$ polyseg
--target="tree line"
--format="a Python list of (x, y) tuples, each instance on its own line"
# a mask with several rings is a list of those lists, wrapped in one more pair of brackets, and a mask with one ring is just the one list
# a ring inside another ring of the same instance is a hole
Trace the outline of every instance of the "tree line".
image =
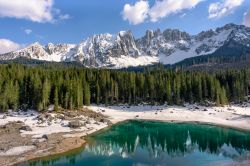
[(230, 102), (241, 102), (247, 99), (249, 95), (250, 85), (250, 70), (233, 71), (226, 71), (218, 73), (194, 72), (166, 70), (161, 68), (150, 70), (146, 70), (142, 72), (110, 70), (106, 69), (93, 69), (74, 67), (46, 67), (38, 66), (34, 67), (17, 64), (0, 65), (0, 111), (23, 109), (33, 109), (41, 111), (47, 109), (49, 105), (54, 105), (56, 111), (60, 108), (69, 109), (81, 108), (83, 105), (98, 104), (104, 104), (108, 105), (125, 103), (130, 104), (146, 103), (157, 104), (161, 104), (166, 103), (170, 105), (180, 105), (184, 103), (201, 103), (207, 101), (213, 102), (217, 105), (224, 105)]

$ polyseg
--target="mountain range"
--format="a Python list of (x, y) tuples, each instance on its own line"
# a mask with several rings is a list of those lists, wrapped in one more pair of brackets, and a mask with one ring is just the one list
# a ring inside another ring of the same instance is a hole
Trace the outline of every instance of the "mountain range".
[(156, 63), (173, 64), (180, 62), (188, 58), (200, 56), (227, 54), (237, 53), (242, 54), (250, 53), (250, 28), (242, 25), (229, 24), (212, 30), (203, 31), (196, 35), (192, 35), (186, 32), (175, 29), (167, 29), (163, 31), (159, 30), (147, 30), (143, 37), (136, 39), (131, 31), (120, 31), (117, 35), (107, 34), (94, 35), (84, 40), (78, 44), (66, 44), (68, 43), (56, 44), (50, 43), (46, 45), (42, 45), (36, 42), (20, 50), (7, 53), (0, 55), (0, 60), (5, 61), (20, 58), (25, 58), (37, 60), (60, 62), (78, 62), (87, 67), (123, 68), (131, 66), (140, 66), (151, 65)]

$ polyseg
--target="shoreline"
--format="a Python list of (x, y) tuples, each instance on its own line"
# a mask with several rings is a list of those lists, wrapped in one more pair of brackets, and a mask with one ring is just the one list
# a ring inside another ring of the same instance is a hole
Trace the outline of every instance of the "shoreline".
[(248, 102), (247, 105), (243, 107), (241, 106), (236, 106), (214, 107), (209, 107), (193, 105), (188, 105), (184, 107), (170, 106), (131, 106), (127, 107), (121, 106), (120, 107), (116, 106), (111, 106), (107, 107), (103, 106), (90, 106), (87, 108), (96, 112), (100, 112), (104, 115), (108, 117), (111, 122), (115, 124), (115, 123), (126, 120), (146, 120), (166, 122), (182, 123), (192, 123), (205, 124), (219, 126), (238, 130), (248, 132), (250, 132), (250, 105)]
[(86, 142), (83, 137), (101, 129), (108, 126), (108, 122), (103, 115), (94, 112), (89, 110), (84, 109), (84, 111), (76, 111), (72, 110), (63, 112), (64, 114), (60, 112), (56, 113), (52, 112), (53, 113), (40, 113), (32, 111), (24, 112), (9, 112), (6, 114), (0, 114), (0, 165), (6, 166), (19, 164), (33, 159), (38, 158), (64, 153), (78, 148), (83, 146)]
[(71, 148), (73, 149), (68, 149), (68, 150), (63, 152), (55, 153), (48, 155), (43, 156), (39, 156), (32, 158), (29, 159), (24, 161), (18, 162), (11, 165), (16, 165), (21, 164), (25, 162), (31, 162), (36, 160), (49, 158), (51, 157), (58, 158), (56, 157), (61, 157), (62, 155), (71, 154), (75, 152), (80, 151), (87, 142), (84, 140), (82, 141), (84, 141), (83, 144), (77, 147)]
[[(246, 130), (241, 128), (236, 128), (228, 126), (213, 124), (214, 123), (210, 123), (195, 121), (166, 121), (151, 119), (146, 119), (148, 120), (142, 119), (130, 119), (122, 121), (121, 121), (114, 124), (110, 126), (105, 127), (90, 134), (87, 137), (94, 134), (98, 134), (99, 132), (103, 132), (103, 130), (105, 130), (114, 125), (115, 125), (126, 122), (127, 121), (135, 120), (136, 121), (145, 121), (160, 122), (164, 123), (189, 124), (206, 125), (208, 125), (216, 127), (220, 127), (228, 129), (231, 129), (243, 132), (249, 132), (250, 134), (250, 130)], [(60, 157), (64, 155), (69, 155), (75, 152), (80, 151), (81, 151), (88, 142), (82, 138), (84, 141), (85, 142), (81, 145), (77, 147), (70, 149), (67, 150), (63, 152), (50, 154), (50, 155), (41, 156), (33, 158), (27, 159), (27, 160), (16, 163), (10, 164), (13, 165), (17, 165), (26, 162), (30, 162), (35, 161), (41, 159), (45, 159), (49, 158), (53, 156), (55, 158)]]
[[(112, 122), (112, 125), (116, 125), (125, 121), (133, 120), (144, 121), (151, 121), (171, 123), (191, 123), (205, 125), (209, 125), (232, 129), (244, 132), (250, 132), (250, 126), (247, 124), (250, 124), (250, 106), (244, 107), (239, 106), (213, 107), (207, 107), (190, 105), (190, 106), (181, 107), (175, 106), (114, 106), (91, 106), (85, 107), (90, 110), (96, 113), (104, 115), (109, 120)], [(79, 139), (81, 143), (77, 144), (73, 147), (69, 146), (61, 151), (60, 152), (56, 151), (48, 150), (49, 154), (44, 152), (43, 155), (29, 155), (29, 153), (24, 154), (25, 158), (23, 160), (11, 163), (8, 163), (8, 165), (17, 165), (27, 161), (31, 161), (45, 158), (53, 156), (61, 156), (70, 153), (75, 150), (82, 149), (87, 142), (84, 138), (85, 136), (95, 134), (111, 127), (110, 125), (99, 125), (94, 127), (91, 131), (66, 132), (62, 133), (53, 133), (50, 135), (57, 134), (63, 136), (65, 140), (70, 139)], [(214, 112), (219, 113), (214, 115)], [(211, 117), (207, 116), (210, 115)]]

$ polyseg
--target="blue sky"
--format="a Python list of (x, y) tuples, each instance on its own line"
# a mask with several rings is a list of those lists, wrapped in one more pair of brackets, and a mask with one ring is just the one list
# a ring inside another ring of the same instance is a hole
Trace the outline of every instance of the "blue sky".
[[(10, 41), (9, 45), (16, 44), (16, 47), (8, 49), (17, 49), (19, 46), (28, 44), (37, 41), (43, 44), (50, 42), (55, 43), (77, 43), (91, 35), (102, 33), (110, 33), (114, 34), (122, 30), (132, 30), (135, 36), (139, 37), (143, 35), (147, 29), (155, 29), (159, 28), (163, 30), (167, 28), (176, 28), (195, 34), (201, 31), (220, 26), (229, 23), (243, 24), (244, 14), (250, 10), (250, 0), (157, 0), (92, 0), (17, 0), (4, 0), (0, 0), (0, 48), (6, 47), (6, 43), (1, 45), (5, 41)], [(245, 20), (244, 24), (249, 25), (249, 14), (245, 14)]]

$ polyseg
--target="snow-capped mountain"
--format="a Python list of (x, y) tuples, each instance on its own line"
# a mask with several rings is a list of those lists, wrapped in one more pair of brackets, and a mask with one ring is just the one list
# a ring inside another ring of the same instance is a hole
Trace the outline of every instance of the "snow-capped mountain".
[(227, 46), (232, 48), (240, 46), (240, 48), (245, 47), (250, 51), (250, 28), (249, 28), (242, 25), (228, 24), (214, 30), (203, 31), (196, 35), (191, 35), (176, 29), (167, 29), (162, 32), (159, 29), (155, 31), (151, 30), (147, 30), (145, 36), (138, 39), (135, 39), (131, 31), (120, 31), (117, 35), (105, 34), (95, 35), (86, 39), (78, 44), (54, 44), (50, 43), (44, 46), (36, 42), (20, 50), (0, 55), (0, 60), (10, 60), (21, 57), (39, 60), (62, 62), (77, 61), (88, 67), (109, 67), (118, 68), (132, 66), (147, 65), (155, 63), (172, 64), (179, 62), (187, 58), (211, 54)]

